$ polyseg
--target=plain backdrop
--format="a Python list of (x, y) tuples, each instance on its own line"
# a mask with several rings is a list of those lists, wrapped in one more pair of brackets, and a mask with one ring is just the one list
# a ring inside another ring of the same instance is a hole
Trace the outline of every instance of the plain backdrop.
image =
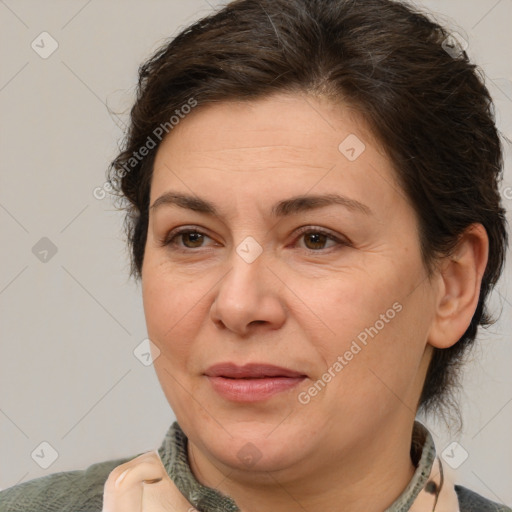
[[(0, 292), (0, 489), (54, 472), (84, 468), (93, 463), (157, 449), (174, 417), (151, 367), (143, 365), (133, 352), (146, 337), (140, 287), (128, 279), (128, 259), (122, 232), (122, 217), (108, 198), (97, 200), (92, 191), (105, 182), (105, 170), (116, 153), (134, 94), (138, 65), (178, 30), (222, 5), (215, 0), (60, 0), (41, 2), (37, 0), (0, 0), (0, 43), (2, 62), (0, 70), (0, 207), (1, 243)], [(465, 371), (462, 401), (464, 428), (460, 434), (428, 419), (424, 421), (433, 429), (439, 454), (456, 441), (459, 459), (466, 452), (467, 457), (457, 470), (457, 481), (494, 500), (512, 505), (512, 371), (510, 261), (492, 301), (494, 311), (502, 314), (498, 323), (482, 333)], [(469, 56), (479, 64), (495, 100), (499, 128), (512, 139), (512, 0), (428, 0), (414, 3), (430, 10), (467, 40)], [(512, 208), (511, 146), (505, 142), (507, 165), (502, 190), (506, 209)]]

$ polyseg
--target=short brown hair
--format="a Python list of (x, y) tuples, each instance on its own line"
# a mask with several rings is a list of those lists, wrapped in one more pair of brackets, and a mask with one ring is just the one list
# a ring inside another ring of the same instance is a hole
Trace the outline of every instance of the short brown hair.
[(492, 100), (481, 76), (464, 51), (445, 51), (448, 34), (440, 25), (404, 2), (384, 0), (237, 0), (209, 16), (196, 22), (166, 44), (140, 68), (137, 99), (131, 111), (131, 121), (123, 150), (112, 163), (109, 172), (110, 180), (122, 196), (127, 213), (126, 228), (132, 255), (132, 275), (140, 278), (147, 234), (150, 187), (154, 159), (160, 140), (140, 162), (132, 156), (149, 141), (158, 126), (167, 126), (173, 114), (192, 99), (200, 105), (215, 101), (260, 99), (278, 92), (304, 92), (322, 95), (355, 108), (361, 113), (393, 162), (399, 182), (417, 213), (424, 264), (431, 274), (438, 257), (449, 254), (466, 228), (473, 223), (483, 223), (489, 238), (489, 258), (482, 283), (478, 305), (468, 329), (456, 344), (445, 350), (434, 349), (419, 405), (427, 409), (450, 402), (463, 354), (475, 339), (479, 325), (488, 326), (492, 321), (485, 307), (486, 298), (501, 274), (507, 245), (506, 222), (499, 191), (503, 163), (501, 143), (494, 121)]

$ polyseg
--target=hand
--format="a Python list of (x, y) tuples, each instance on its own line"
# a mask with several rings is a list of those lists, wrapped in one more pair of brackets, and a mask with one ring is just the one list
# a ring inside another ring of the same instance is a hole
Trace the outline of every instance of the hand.
[(136, 458), (115, 468), (109, 475), (104, 487), (102, 512), (197, 512), (195, 508), (185, 499), (168, 475), (157, 452), (153, 451), (143, 454)]

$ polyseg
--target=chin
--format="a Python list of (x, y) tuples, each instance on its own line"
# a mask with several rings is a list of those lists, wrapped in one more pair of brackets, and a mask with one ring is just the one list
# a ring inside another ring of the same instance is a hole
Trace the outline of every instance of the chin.
[[(313, 442), (313, 437), (304, 423), (300, 425), (287, 424), (285, 428), (279, 424), (282, 419), (272, 422), (251, 421), (235, 422), (222, 421), (220, 425), (213, 420), (206, 425), (187, 422), (183, 424), (178, 421), (189, 438), (203, 451), (207, 452), (209, 458), (213, 458), (225, 465), (231, 470), (247, 472), (253, 475), (259, 472), (281, 471), (298, 464), (308, 457), (308, 453), (314, 451), (314, 447), (307, 445), (304, 440), (308, 439)], [(269, 476), (262, 475), (266, 480)]]

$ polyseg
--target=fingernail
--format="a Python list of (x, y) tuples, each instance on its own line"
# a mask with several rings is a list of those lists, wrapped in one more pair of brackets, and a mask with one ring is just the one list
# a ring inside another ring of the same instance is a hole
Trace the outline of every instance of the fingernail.
[(118, 488), (120, 484), (125, 477), (129, 470), (130, 469), (127, 469), (119, 476), (115, 482), (115, 487)]
[(163, 480), (164, 479), (160, 477), (149, 480), (143, 480), (143, 483), (148, 484), (152, 484), (157, 483)]

